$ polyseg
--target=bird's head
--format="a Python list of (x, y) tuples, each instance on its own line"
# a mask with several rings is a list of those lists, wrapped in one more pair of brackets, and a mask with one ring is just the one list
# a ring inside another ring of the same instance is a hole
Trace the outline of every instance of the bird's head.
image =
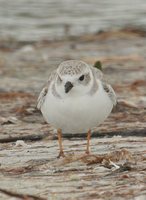
[(90, 89), (93, 81), (93, 75), (89, 66), (84, 62), (76, 60), (69, 60), (61, 63), (58, 68), (57, 71), (56, 87), (59, 93), (59, 89), (60, 90), (62, 95), (64, 92), (64, 96), (68, 96), (75, 95), (73, 96), (83, 95), (87, 93)]

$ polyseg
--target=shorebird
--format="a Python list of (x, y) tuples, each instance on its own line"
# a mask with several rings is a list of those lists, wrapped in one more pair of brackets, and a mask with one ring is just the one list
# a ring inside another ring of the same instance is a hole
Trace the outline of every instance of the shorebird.
[(65, 156), (62, 143), (62, 133), (70, 133), (74, 134), (79, 133), (87, 133), (87, 142), (86, 153), (89, 154), (91, 149), (89, 149), (91, 133), (92, 128), (97, 126), (101, 124), (108, 116), (111, 113), (112, 109), (116, 104), (116, 96), (114, 91), (111, 86), (103, 81), (103, 73), (98, 69), (89, 65), (82, 61), (74, 60), (68, 60), (61, 63), (56, 70), (53, 71), (50, 75), (47, 83), (41, 92), (38, 98), (37, 108), (41, 110), (43, 116), (46, 122), (52, 124), (57, 130), (58, 135), (59, 147), (60, 151), (58, 157)]

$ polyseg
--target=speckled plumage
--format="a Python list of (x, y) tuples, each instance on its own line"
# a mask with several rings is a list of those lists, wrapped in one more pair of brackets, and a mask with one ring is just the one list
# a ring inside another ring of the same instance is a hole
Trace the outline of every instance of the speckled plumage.
[(60, 64), (58, 68), (58, 70), (57, 70), (60, 75), (68, 75), (73, 76), (77, 74), (81, 74), (85, 68), (86, 68), (90, 67), (85, 63), (81, 61), (80, 62), (76, 60), (67, 60), (69, 61), (65, 61)]

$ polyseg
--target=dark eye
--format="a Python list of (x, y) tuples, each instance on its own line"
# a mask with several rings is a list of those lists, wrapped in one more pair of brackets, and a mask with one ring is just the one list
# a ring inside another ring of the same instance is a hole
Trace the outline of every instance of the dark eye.
[(79, 80), (82, 81), (84, 80), (84, 75), (80, 76)]

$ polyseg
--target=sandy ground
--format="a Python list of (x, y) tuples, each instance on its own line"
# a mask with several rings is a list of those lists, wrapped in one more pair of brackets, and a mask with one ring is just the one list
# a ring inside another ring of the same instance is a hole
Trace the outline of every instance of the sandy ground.
[[(0, 199), (23, 199), (27, 200), (34, 199), (78, 199), (120, 199), (118, 200), (127, 199), (142, 200), (146, 199), (146, 91), (146, 32), (134, 29), (125, 29), (120, 31), (103, 32), (95, 35), (85, 35), (58, 41), (40, 41), (36, 43), (19, 43), (15, 41), (0, 41), (0, 48), (0, 132)], [(65, 150), (66, 158), (57, 159), (58, 149), (58, 143), (52, 127), (45, 123), (40, 113), (36, 108), (36, 103), (37, 97), (50, 72), (57, 67), (60, 62), (69, 59), (79, 59), (93, 65), (99, 59), (103, 64), (103, 71), (107, 80), (114, 88), (118, 97), (118, 104), (108, 119), (99, 127), (95, 131), (91, 140), (91, 146), (92, 154), (87, 156), (84, 152), (86, 145), (86, 139), (84, 134), (73, 136), (68, 134), (64, 135), (63, 143)]]

